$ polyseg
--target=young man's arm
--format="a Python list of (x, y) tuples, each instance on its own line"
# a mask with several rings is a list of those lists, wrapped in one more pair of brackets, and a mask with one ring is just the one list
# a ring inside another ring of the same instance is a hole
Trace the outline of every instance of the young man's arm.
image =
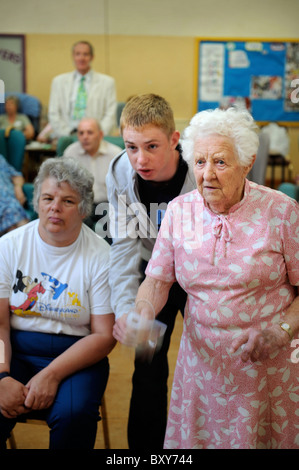
[[(140, 246), (141, 242), (139, 238), (132, 238), (124, 233), (120, 233), (117, 238), (113, 237), (113, 243), (110, 252), (110, 259), (109, 282), (111, 290), (111, 305), (117, 319), (122, 314), (131, 310), (134, 306), (137, 293), (142, 277), (140, 270), (140, 265), (142, 260), (140, 252)], [(116, 226), (119, 226), (119, 215), (117, 211), (117, 205), (115, 205), (115, 200), (112, 199), (108, 202), (112, 203), (115, 210)], [(124, 228), (129, 221), (126, 216)]]

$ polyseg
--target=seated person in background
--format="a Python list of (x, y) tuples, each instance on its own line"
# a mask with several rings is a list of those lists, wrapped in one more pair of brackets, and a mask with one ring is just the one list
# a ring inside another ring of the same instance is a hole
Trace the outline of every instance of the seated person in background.
[(6, 114), (0, 115), (0, 128), (5, 128), (8, 135), (11, 129), (16, 129), (23, 132), (27, 140), (33, 139), (35, 133), (34, 128), (28, 117), (24, 114), (18, 114), (19, 103), (19, 99), (15, 96), (7, 96), (5, 103), (5, 108)]
[(65, 135), (69, 135), (75, 132), (81, 119), (86, 116), (96, 117), (100, 122), (104, 135), (108, 135), (113, 129), (116, 124), (116, 110), (117, 106), (116, 95), (115, 81), (112, 77), (91, 70), (91, 64), (94, 54), (92, 45), (86, 41), (79, 41), (73, 45), (72, 53), (75, 69), (75, 71), (62, 74), (55, 77), (52, 81), (49, 104), (49, 122), (57, 137)]
[(96, 206), (100, 203), (108, 201), (107, 195), (106, 182), (105, 180), (111, 160), (123, 150), (119, 147), (102, 139), (103, 138), (103, 132), (97, 120), (93, 118), (83, 118), (80, 122), (78, 128), (78, 137), (79, 141), (68, 146), (64, 152), (64, 157), (70, 157), (75, 159), (92, 173), (94, 177), (94, 184), (93, 188), (94, 194), (94, 201), (92, 213), (84, 222), (92, 228), (94, 228), (95, 224), (99, 219), (99, 215), (95, 215)]
[(93, 176), (73, 160), (60, 157), (46, 160), (41, 166), (35, 182), (34, 195), (34, 206), (40, 218), (0, 238), (0, 338), (5, 346), (4, 359), (0, 366), (0, 449), (6, 448), (6, 441), (19, 415), (34, 416), (41, 413), (50, 428), (50, 449), (92, 449), (95, 442), (100, 403), (108, 380), (109, 368), (107, 356), (116, 344), (111, 334), (115, 316), (111, 311), (108, 278), (110, 245), (81, 222), (91, 209), (93, 198)]
[(2, 155), (0, 155), (0, 236), (7, 232), (27, 223), (28, 222), (26, 213), (23, 207), (26, 200), (22, 187), (24, 183), (24, 179), (21, 173), (17, 171), (14, 167), (10, 165)]

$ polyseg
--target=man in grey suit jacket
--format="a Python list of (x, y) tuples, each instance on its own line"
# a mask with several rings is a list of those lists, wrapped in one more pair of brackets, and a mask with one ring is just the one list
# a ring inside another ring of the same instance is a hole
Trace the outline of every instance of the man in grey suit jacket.
[(100, 123), (103, 131), (105, 135), (109, 134), (116, 123), (116, 105), (117, 107), (115, 80), (111, 77), (107, 75), (95, 72), (91, 68), (91, 63), (94, 55), (92, 45), (86, 41), (80, 41), (73, 46), (72, 53), (75, 67), (75, 71), (62, 74), (55, 77), (52, 81), (49, 104), (49, 122), (56, 136), (69, 135), (76, 131), (78, 125), (80, 120), (83, 116), (79, 118), (74, 118), (74, 109), (78, 90), (81, 78), (84, 77), (84, 84), (87, 95), (87, 101), (84, 116), (96, 118)]

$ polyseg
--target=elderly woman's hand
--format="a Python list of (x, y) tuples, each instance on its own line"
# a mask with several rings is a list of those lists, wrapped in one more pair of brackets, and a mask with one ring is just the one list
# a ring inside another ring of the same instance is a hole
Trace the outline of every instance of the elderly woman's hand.
[(236, 339), (232, 343), (230, 350), (231, 354), (235, 352), (244, 345), (241, 357), (242, 361), (246, 362), (250, 360), (254, 362), (260, 360), (265, 360), (273, 353), (285, 345), (289, 342), (289, 335), (281, 329), (277, 324), (263, 330), (259, 330), (255, 328), (250, 328), (243, 333)]
[(130, 312), (129, 314), (125, 314), (120, 317), (115, 323), (113, 329), (113, 335), (116, 340), (125, 345), (131, 347), (135, 347), (139, 344), (147, 341), (150, 333), (150, 327), (146, 328), (146, 324), (147, 318), (142, 316), (135, 312)]
[(154, 320), (152, 312), (146, 309), (142, 309), (139, 313), (133, 311), (127, 314), (122, 315), (115, 323), (113, 329), (113, 334), (114, 338), (120, 342), (120, 343), (130, 347), (136, 347), (139, 345), (146, 344), (150, 338), (152, 330)]

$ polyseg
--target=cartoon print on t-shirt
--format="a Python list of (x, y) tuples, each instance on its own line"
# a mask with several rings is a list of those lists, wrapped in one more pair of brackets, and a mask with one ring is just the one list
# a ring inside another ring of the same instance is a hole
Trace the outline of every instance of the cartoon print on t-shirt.
[(76, 305), (81, 306), (81, 302), (78, 299), (78, 295), (74, 293), (70, 293), (70, 291), (68, 294), (71, 300), (71, 305)]
[(66, 292), (65, 300), (65, 304), (58, 307), (56, 301), (68, 287), (68, 283), (63, 283), (49, 274), (42, 272), (42, 280), (39, 282), (37, 277), (33, 278), (27, 275), (23, 275), (22, 270), (17, 270), (16, 279), (13, 289), (14, 294), (26, 295), (26, 300), (20, 299), (20, 304), (10, 306), (11, 312), (21, 317), (32, 316), (40, 316), (63, 319), (67, 317), (76, 319), (79, 315), (79, 310), (75, 307), (83, 308), (76, 292)]
[(29, 276), (24, 276), (20, 270), (18, 270), (16, 275), (17, 281), (13, 287), (13, 292), (16, 293), (19, 291), (27, 294), (27, 298), (24, 303), (18, 306), (10, 306), (11, 311), (18, 315), (23, 315), (25, 311), (27, 315), (31, 315), (40, 316), (40, 313), (29, 310), (35, 305), (38, 298), (38, 293), (44, 293), (45, 289), (39, 281), (39, 284), (37, 278), (33, 279)]
[(53, 294), (53, 300), (56, 300), (61, 294), (68, 286), (68, 284), (64, 284), (50, 275), (46, 273), (42, 272), (43, 279), (43, 284), (47, 290), (50, 290)]

